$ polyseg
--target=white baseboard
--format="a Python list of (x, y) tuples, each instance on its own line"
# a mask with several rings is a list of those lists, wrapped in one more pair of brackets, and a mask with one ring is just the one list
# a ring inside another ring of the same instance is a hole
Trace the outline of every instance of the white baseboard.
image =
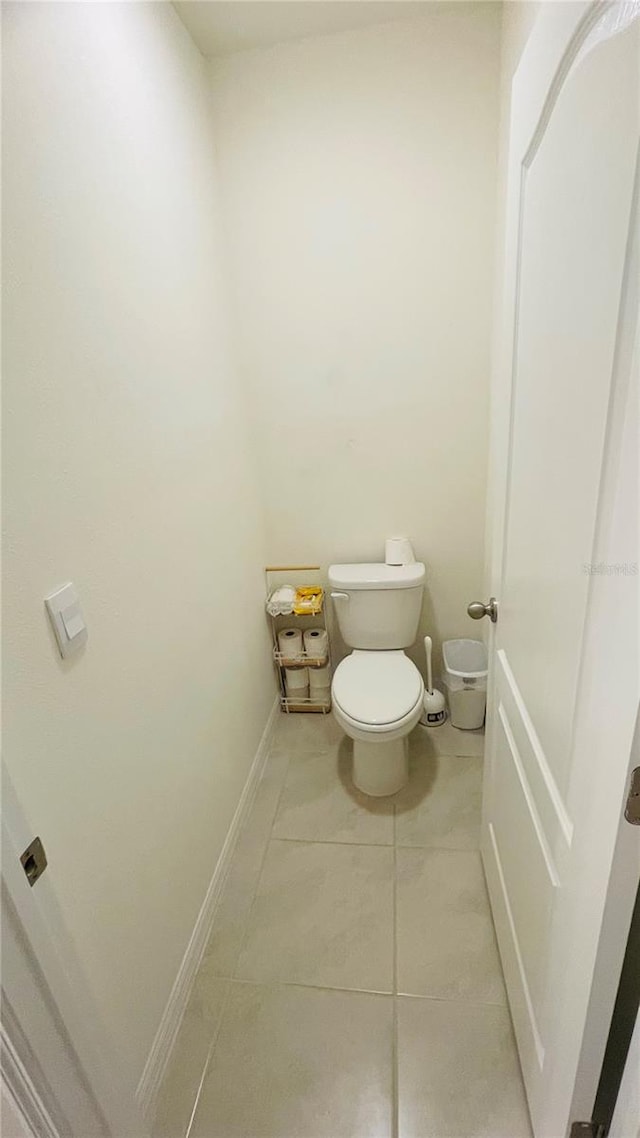
[(168, 1065), (199, 965), (209, 938), (216, 910), (220, 900), (240, 831), (254, 801), (258, 784), (266, 762), (280, 704), (280, 697), (276, 696), (233, 818), (165, 1008), (146, 1063), (136, 1090), (136, 1100), (144, 1115), (149, 1119), (154, 1108), (161, 1083)]

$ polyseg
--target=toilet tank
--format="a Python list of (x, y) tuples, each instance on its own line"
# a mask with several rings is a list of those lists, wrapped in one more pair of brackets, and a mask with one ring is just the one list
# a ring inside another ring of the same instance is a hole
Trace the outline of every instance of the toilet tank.
[(373, 563), (369, 564), (333, 565), (329, 567), (328, 580), (341, 635), (348, 646), (359, 649), (382, 650), (407, 648), (415, 641), (420, 617), (425, 577), (425, 566), (421, 563), (398, 566)]

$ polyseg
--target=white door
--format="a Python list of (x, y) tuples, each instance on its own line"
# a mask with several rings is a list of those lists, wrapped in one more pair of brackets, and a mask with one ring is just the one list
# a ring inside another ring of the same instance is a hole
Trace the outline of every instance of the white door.
[(492, 676), (488, 715), (483, 854), (535, 1138), (564, 1138), (567, 1129), (619, 820), (623, 808), (638, 699), (638, 349), (639, 259), (638, 188), (640, 5), (543, 4), (514, 81), (510, 143), (502, 357), (495, 386), (493, 446), (498, 468), (493, 491), (492, 586), (500, 608), (491, 636)]
[[(65, 1033), (61, 1028), (58, 1015), (39, 968), (24, 939), (24, 933), (12, 903), (4, 893), (2, 915), (2, 1019), (0, 1064), (8, 1102), (12, 1102), (33, 1135), (39, 1138), (108, 1138), (110, 1130)], [(10, 1127), (2, 1116), (2, 1133)]]
[(67, 932), (55, 894), (55, 871), (49, 866), (31, 888), (23, 871), (20, 856), (35, 835), (29, 830), (4, 764), (2, 768), (2, 868), (1, 873), (2, 945), (0, 1069), (7, 1096), (26, 1125), (41, 1138), (144, 1138), (149, 1132), (128, 1089), (128, 1079), (99, 1018), (81, 966)]

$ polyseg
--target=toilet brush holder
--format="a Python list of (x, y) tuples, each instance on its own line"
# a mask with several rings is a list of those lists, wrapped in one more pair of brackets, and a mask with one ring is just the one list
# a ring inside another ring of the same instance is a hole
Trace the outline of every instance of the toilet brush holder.
[(443, 724), (446, 719), (446, 707), (444, 695), (434, 688), (432, 691), (425, 691), (424, 697), (423, 712), (420, 721), (421, 725), (426, 726), (437, 726)]
[(427, 683), (424, 696), (423, 709), (420, 723), (425, 726), (437, 726), (443, 724), (446, 718), (446, 707), (444, 695), (433, 687), (432, 668), (432, 638), (428, 636), (424, 638), (426, 661)]

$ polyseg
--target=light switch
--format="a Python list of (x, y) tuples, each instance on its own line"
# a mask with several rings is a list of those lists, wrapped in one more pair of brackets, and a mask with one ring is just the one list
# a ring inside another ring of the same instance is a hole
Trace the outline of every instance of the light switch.
[(68, 640), (72, 640), (77, 636), (85, 629), (84, 621), (78, 603), (66, 607), (61, 612), (62, 619)]
[(87, 640), (87, 630), (80, 606), (79, 598), (75, 586), (71, 582), (64, 587), (45, 598), (45, 604), (56, 638), (61, 655), (66, 658), (79, 649)]

